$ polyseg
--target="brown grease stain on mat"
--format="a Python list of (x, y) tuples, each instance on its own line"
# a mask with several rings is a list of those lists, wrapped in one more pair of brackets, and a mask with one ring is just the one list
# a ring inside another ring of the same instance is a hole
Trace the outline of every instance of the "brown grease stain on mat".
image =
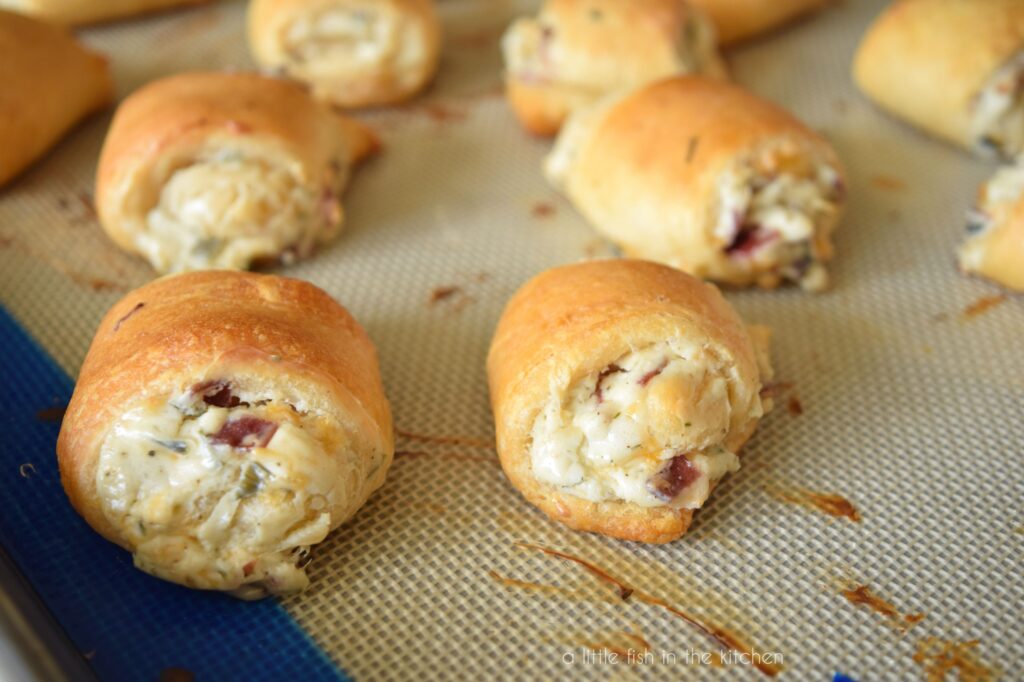
[(769, 488), (767, 492), (781, 501), (800, 506), (839, 518), (846, 518), (853, 522), (860, 522), (861, 518), (860, 513), (850, 501), (840, 495), (832, 493), (823, 493), (802, 489), (794, 489), (788, 490)]
[(792, 416), (800, 416), (805, 412), (801, 400), (796, 396), (791, 396), (787, 404), (787, 412)]
[(919, 640), (913, 660), (922, 667), (925, 679), (929, 682), (942, 682), (955, 671), (959, 682), (986, 682), (997, 679), (997, 672), (979, 659), (976, 648), (980, 640), (958, 641), (945, 640), (932, 636)]
[(975, 318), (989, 311), (1005, 302), (1009, 299), (1008, 295), (1004, 294), (989, 296), (980, 298), (968, 305), (962, 312), (962, 319), (967, 320)]
[(904, 614), (891, 603), (874, 593), (869, 586), (842, 579), (838, 584), (840, 594), (851, 604), (864, 607), (884, 617), (887, 624), (903, 633), (927, 617), (925, 613)]
[(557, 211), (556, 207), (552, 203), (544, 201), (538, 201), (531, 207), (531, 217), (538, 219), (545, 219), (554, 216)]
[(871, 178), (872, 185), (879, 189), (887, 191), (902, 191), (907, 189), (907, 184), (902, 180), (893, 176), (883, 175), (876, 175)]
[(751, 664), (766, 676), (773, 677), (783, 670), (782, 665), (763, 660), (759, 650), (745, 641), (743, 637), (720, 625), (696, 616), (673, 605), (661, 598), (650, 594), (628, 584), (605, 569), (592, 562), (571, 554), (539, 545), (519, 542), (515, 543), (516, 547), (540, 552), (548, 556), (577, 564), (599, 580), (613, 587), (616, 593), (622, 601), (638, 601), (659, 608), (689, 624), (712, 639), (725, 649), (751, 656)]

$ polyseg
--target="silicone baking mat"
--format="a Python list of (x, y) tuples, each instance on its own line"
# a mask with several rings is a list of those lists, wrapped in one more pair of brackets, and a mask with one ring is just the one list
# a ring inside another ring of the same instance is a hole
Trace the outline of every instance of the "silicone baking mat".
[[(774, 326), (778, 403), (745, 450), (742, 469), (723, 482), (686, 537), (666, 546), (646, 546), (567, 531), (528, 506), (507, 483), (497, 463), (483, 367), (490, 336), (505, 301), (522, 282), (547, 267), (611, 253), (567, 203), (546, 186), (539, 169), (550, 144), (522, 134), (501, 97), (498, 40), (511, 17), (534, 9), (530, 2), (444, 0), (445, 52), (439, 80), (424, 98), (409, 106), (361, 115), (380, 130), (386, 149), (357, 173), (348, 195), (345, 234), (307, 261), (280, 271), (318, 284), (351, 309), (377, 343), (399, 433), (396, 459), (386, 484), (354, 519), (315, 550), (311, 589), (295, 598), (248, 604), (163, 583), (131, 569), (130, 557), (96, 537), (71, 511), (57, 481), (53, 450), (60, 414), (100, 316), (119, 296), (153, 276), (145, 265), (113, 248), (96, 223), (91, 198), (95, 162), (110, 115), (93, 117), (0, 196), (0, 297), (11, 317), (0, 318), (3, 349), (2, 543), (99, 678), (155, 680), (162, 671), (192, 671), (198, 679), (362, 678), (751, 677), (761, 676), (751, 662), (730, 655), (700, 627), (725, 629), (749, 643), (789, 679), (915, 679), (957, 668), (964, 679), (1019, 676), (1024, 660), (1021, 632), (1024, 466), (1024, 301), (956, 273), (953, 256), (975, 188), (995, 169), (880, 115), (853, 90), (847, 70), (858, 39), (883, 2), (850, 0), (728, 54), (736, 80), (791, 109), (831, 139), (850, 171), (850, 206), (837, 237), (833, 290), (817, 297), (792, 290), (727, 292), (747, 321)], [(110, 55), (121, 95), (156, 77), (188, 69), (251, 66), (244, 44), (244, 2), (227, 3), (80, 32), (87, 42)]]

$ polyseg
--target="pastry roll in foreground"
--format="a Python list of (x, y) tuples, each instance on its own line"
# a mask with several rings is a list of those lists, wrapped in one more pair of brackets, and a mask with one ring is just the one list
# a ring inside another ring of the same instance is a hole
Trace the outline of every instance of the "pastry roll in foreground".
[(761, 385), (770, 378), (766, 329), (748, 330), (715, 287), (669, 267), (644, 261), (610, 260), (571, 265), (546, 271), (523, 286), (508, 303), (494, 336), (488, 359), (488, 373), (500, 461), (511, 483), (531, 502), (551, 517), (574, 528), (630, 540), (660, 543), (677, 539), (687, 530), (694, 510), (702, 507), (718, 480), (739, 467), (738, 450), (751, 435), (767, 406), (760, 397)]
[(1003, 168), (980, 190), (978, 205), (969, 216), (968, 229), (971, 235), (959, 250), (959, 265), (964, 272), (985, 277), (1013, 290), (1024, 291), (1024, 159), (1016, 165)]
[(55, 144), (66, 131), (88, 114), (109, 104), (113, 95), (113, 87), (105, 58), (84, 48), (64, 29), (14, 13), (0, 10), (0, 185), (11, 179)]
[(405, 100), (425, 88), (435, 75), (439, 61), (441, 31), (433, 0), (253, 0), (249, 5), (248, 25), (250, 49), (256, 61), (263, 67), (280, 70), (287, 75), (310, 85), (315, 96), (343, 107), (361, 107), (391, 104)]
[(571, 113), (594, 102), (603, 95), (677, 73), (699, 73), (725, 78), (725, 66), (717, 51), (714, 29), (706, 17), (683, 0), (547, 0), (537, 17), (519, 19), (507, 30), (502, 43), (506, 69), (506, 89), (510, 104), (525, 128), (538, 135), (554, 135)]
[(772, 30), (826, 5), (829, 0), (690, 0), (691, 3), (706, 13), (715, 25), (721, 45), (730, 45)]
[(865, 35), (854, 60), (854, 77), (861, 90), (886, 110), (935, 135), (984, 154), (1002, 154), (1008, 158), (1024, 152), (1024, 3), (1020, 0), (897, 0), (882, 13)]
[(350, 517), (383, 482), (393, 456), (392, 424), (373, 344), (351, 315), (321, 290), (305, 282), (268, 275), (221, 271), (185, 274), (159, 279), (127, 295), (111, 309), (100, 325), (84, 363), (58, 439), (57, 450), (63, 484), (74, 507), (98, 533), (133, 553), (135, 566), (155, 576), (195, 588), (230, 591), (243, 599), (296, 592), (306, 588), (310, 548)]
[(696, 77), (683, 76), (660, 81), (623, 96), (614, 96), (574, 116), (563, 130), (546, 164), (547, 177), (569, 197), (589, 222), (631, 256), (667, 263), (696, 276), (738, 286), (754, 284), (769, 288), (790, 280), (813, 292), (827, 287), (826, 263), (832, 256), (831, 234), (838, 220), (844, 197), (843, 169), (829, 144), (788, 112), (732, 84)]
[(315, 245), (330, 240), (341, 230), (343, 215), (340, 197), (355, 163), (376, 149), (376, 139), (370, 130), (313, 99), (297, 84), (252, 74), (234, 73), (187, 73), (152, 82), (125, 99), (117, 111), (103, 147), (97, 176), (96, 203), (101, 225), (120, 247), (143, 255), (158, 272), (221, 268), (246, 268), (255, 262), (280, 260), (286, 263), (309, 255)]
[(45, 20), (63, 24), (83, 24), (99, 22), (158, 11), (180, 6), (203, 4), (210, 0), (0, 0), (0, 7), (7, 8), (25, 14), (36, 16)]

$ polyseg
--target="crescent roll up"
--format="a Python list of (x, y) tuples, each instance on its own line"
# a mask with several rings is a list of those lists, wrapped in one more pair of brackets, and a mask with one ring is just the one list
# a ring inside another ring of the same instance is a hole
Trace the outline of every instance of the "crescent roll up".
[(716, 28), (721, 45), (731, 45), (779, 27), (799, 17), (824, 7), (830, 0), (689, 0), (709, 16)]
[(315, 96), (343, 107), (363, 107), (393, 104), (407, 99), (424, 89), (434, 76), (439, 65), (441, 26), (432, 0), (253, 0), (249, 5), (248, 28), (250, 49), (256, 61), (265, 68), (279, 69), (291, 77), (310, 85)]
[(828, 277), (824, 264), (832, 257), (831, 234), (839, 218), (845, 192), (842, 167), (830, 145), (789, 113), (739, 87), (699, 77), (681, 76), (650, 84), (626, 95), (612, 97), (574, 116), (564, 128), (546, 162), (547, 177), (568, 196), (588, 221), (629, 255), (667, 263), (699, 277), (738, 286), (775, 287), (783, 281), (794, 281), (812, 292), (827, 287)]
[(1017, 164), (1000, 169), (990, 181), (980, 189), (977, 208), (970, 213), (968, 223), (969, 237), (959, 250), (959, 265), (965, 273), (980, 275), (1013, 290), (1024, 292), (1024, 160), (1020, 160)]
[(97, 173), (96, 204), (102, 226), (119, 247), (143, 255), (159, 273), (218, 268), (246, 268), (255, 262), (278, 259), (286, 263), (308, 255), (316, 244), (331, 240), (342, 228), (343, 214), (340, 196), (355, 163), (376, 149), (376, 139), (369, 129), (319, 103), (297, 84), (253, 74), (233, 73), (187, 73), (158, 80), (133, 93), (119, 106), (104, 144)]
[(321, 290), (304, 281), (250, 273), (220, 271), (181, 274), (156, 280), (126, 295), (103, 319), (84, 362), (56, 444), (62, 481), (73, 506), (99, 534), (132, 552), (136, 567), (160, 578), (196, 588), (229, 591), (242, 598), (297, 592), (309, 585), (305, 570), (311, 547), (352, 516), (382, 482), (393, 457), (392, 423), (372, 342), (351, 315)]
[(709, 20), (684, 0), (547, 0), (536, 18), (522, 18), (513, 23), (504, 36), (502, 44), (506, 68), (506, 89), (508, 100), (523, 126), (536, 135), (554, 135), (572, 112), (591, 104), (604, 95), (676, 73), (700, 73), (724, 78), (727, 70), (717, 51), (715, 33)]
[(14, 177), (56, 143), (70, 128), (87, 115), (109, 104), (113, 96), (113, 86), (105, 58), (84, 48), (64, 29), (11, 12), (0, 10), (0, 186)]
[(661, 543), (677, 539), (688, 529), (694, 510), (703, 505), (717, 481), (739, 466), (738, 452), (770, 405), (760, 397), (761, 385), (770, 378), (765, 328), (748, 330), (716, 288), (670, 267), (643, 261), (613, 260), (588, 262), (551, 269), (528, 282), (510, 300), (500, 320), (491, 345), (487, 365), (499, 457), (509, 480), (528, 500), (552, 518), (571, 527), (634, 541)]
[(982, 154), (1000, 154), (1010, 158), (1024, 151), (1024, 3), (1019, 0), (897, 0), (882, 13), (866, 34), (858, 50), (853, 67), (854, 78), (862, 91), (887, 111), (935, 135)]
[(94, 23), (158, 11), (180, 6), (203, 4), (210, 0), (0, 0), (0, 7), (8, 8), (15, 11), (58, 23), (71, 25)]

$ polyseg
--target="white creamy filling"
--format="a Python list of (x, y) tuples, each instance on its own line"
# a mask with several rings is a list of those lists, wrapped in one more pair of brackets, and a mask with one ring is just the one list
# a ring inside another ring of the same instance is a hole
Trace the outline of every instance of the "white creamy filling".
[(330, 187), (320, 197), (287, 171), (260, 160), (246, 159), (235, 153), (224, 152), (174, 171), (162, 187), (157, 203), (146, 216), (148, 229), (137, 237), (137, 243), (140, 250), (158, 270), (169, 272), (212, 268), (244, 269), (255, 259), (278, 257), (293, 248), (299, 255), (311, 249), (320, 234), (337, 226), (341, 220), (341, 206)]
[[(532, 472), (539, 481), (558, 487), (562, 492), (594, 502), (620, 500), (644, 506), (669, 506), (694, 509), (704, 504), (713, 483), (739, 467), (738, 457), (721, 446), (729, 431), (733, 416), (729, 381), (707, 350), (675, 339), (629, 353), (599, 375), (589, 377), (572, 388), (564, 404), (555, 391), (533, 425), (530, 452)], [(656, 495), (651, 482), (678, 455), (684, 454), (700, 475), (669, 501)], [(660, 423), (666, 411), (674, 412), (679, 428), (669, 427), (667, 434)]]
[(834, 221), (837, 209), (840, 178), (835, 169), (823, 164), (817, 166), (813, 177), (802, 177), (784, 172), (771, 175), (760, 173), (749, 164), (741, 163), (725, 172), (718, 181), (718, 218), (713, 230), (714, 237), (727, 249), (734, 262), (747, 264), (753, 269), (777, 269), (785, 278), (800, 282), (803, 287), (812, 290), (823, 288), (827, 283), (827, 275), (814, 246), (814, 237), (826, 226)]
[(995, 213), (1004, 205), (1014, 205), (1024, 194), (1024, 162), (1000, 168), (997, 172), (982, 189), (978, 206), (969, 211), (967, 220), (969, 236), (959, 250), (959, 262), (964, 271), (975, 272), (981, 270), (986, 259), (988, 248), (988, 238), (992, 230), (996, 228)]
[(972, 124), (972, 136), (978, 149), (990, 153), (1000, 153), (1010, 157), (1024, 152), (1024, 52), (1020, 52), (995, 73), (975, 100)]
[(386, 70), (403, 85), (413, 86), (419, 77), (421, 64), (426, 48), (423, 34), (407, 20), (372, 4), (334, 7), (323, 11), (299, 14), (285, 29), (284, 41), (285, 49), (299, 71), (311, 78), (335, 79), (356, 78), (369, 75), (378, 76)]
[[(309, 584), (303, 567), (308, 559), (308, 547), (323, 540), (331, 528), (331, 508), (336, 504), (339, 458), (325, 451), (322, 443), (303, 428), (302, 419), (288, 406), (264, 402), (227, 408), (200, 405), (201, 414), (181, 409), (181, 402), (174, 401), (153, 407), (139, 407), (124, 414), (103, 442), (96, 474), (97, 491), (107, 518), (126, 536), (138, 568), (163, 578), (202, 589), (233, 590), (243, 598), (300, 591)], [(277, 426), (265, 446), (238, 447), (216, 442), (216, 433), (240, 418), (257, 418)]]

